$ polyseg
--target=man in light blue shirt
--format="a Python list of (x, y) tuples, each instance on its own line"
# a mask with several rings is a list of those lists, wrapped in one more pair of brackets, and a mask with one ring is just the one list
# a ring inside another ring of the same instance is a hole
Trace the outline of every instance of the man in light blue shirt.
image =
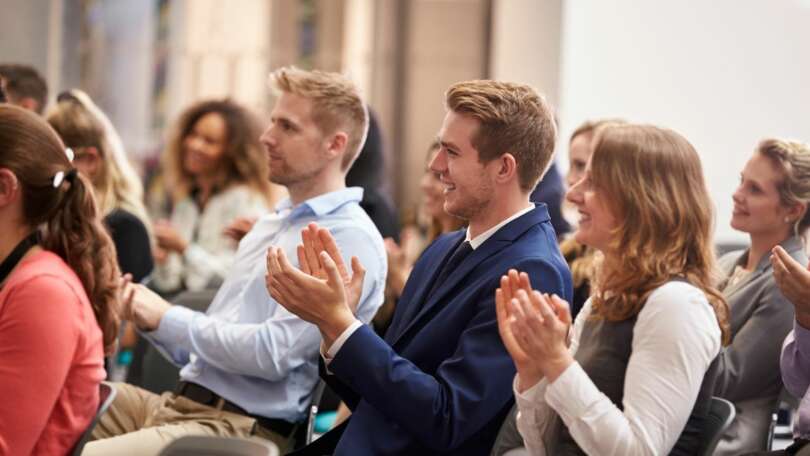
[(271, 124), (261, 137), (270, 161), (270, 181), (286, 186), (290, 196), (271, 213), (263, 216), (240, 242), (231, 271), (205, 314), (169, 304), (140, 285), (125, 285), (125, 314), (160, 351), (181, 368), (181, 385), (177, 392), (158, 396), (131, 385), (117, 383), (118, 397), (92, 434), (97, 440), (88, 444), (83, 454), (157, 454), (169, 441), (184, 435), (261, 436), (275, 441), (285, 447), (295, 424), (304, 418), (317, 377), (317, 356), (321, 337), (317, 328), (287, 311), (269, 296), (265, 283), (267, 250), (271, 245), (282, 248), (290, 258), (296, 259), (302, 231), (311, 221), (330, 229), (347, 260), (355, 255), (368, 268), (357, 317), (367, 323), (382, 303), (387, 265), (382, 237), (358, 203), (362, 198), (362, 188), (345, 188), (345, 175), (362, 146), (368, 123), (367, 111), (354, 85), (340, 75), (283, 68), (270, 75), (274, 86), (280, 94), (271, 116)]

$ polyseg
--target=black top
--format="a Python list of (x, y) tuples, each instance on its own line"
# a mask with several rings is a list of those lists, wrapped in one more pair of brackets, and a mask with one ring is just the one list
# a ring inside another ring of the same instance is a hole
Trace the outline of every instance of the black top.
[(153, 262), (149, 237), (143, 222), (134, 215), (124, 210), (115, 209), (104, 218), (104, 223), (108, 230), (116, 248), (119, 267), (122, 273), (127, 273), (131, 274), (135, 283), (142, 281), (153, 270)]

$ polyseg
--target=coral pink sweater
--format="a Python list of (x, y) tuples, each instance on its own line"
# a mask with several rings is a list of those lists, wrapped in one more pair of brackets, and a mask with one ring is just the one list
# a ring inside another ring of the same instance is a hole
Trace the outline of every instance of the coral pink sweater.
[(40, 251), (23, 258), (0, 291), (0, 455), (65, 455), (70, 451), (95, 414), (99, 400), (99, 383), (104, 379), (102, 334), (97, 324), (88, 298), (78, 277), (60, 257), (48, 251)]

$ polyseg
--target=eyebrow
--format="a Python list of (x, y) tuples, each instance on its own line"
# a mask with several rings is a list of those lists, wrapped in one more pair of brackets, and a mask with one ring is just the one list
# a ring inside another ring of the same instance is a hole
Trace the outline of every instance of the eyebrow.
[(443, 141), (439, 138), (437, 136), (437, 139), (440, 145), (445, 148), (451, 148), (455, 150), (461, 150), (458, 146), (451, 142)]

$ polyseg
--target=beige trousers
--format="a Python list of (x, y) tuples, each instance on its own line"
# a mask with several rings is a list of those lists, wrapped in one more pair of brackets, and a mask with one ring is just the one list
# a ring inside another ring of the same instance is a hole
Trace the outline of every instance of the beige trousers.
[(255, 436), (274, 441), (284, 453), (287, 445), (287, 437), (257, 426), (254, 418), (200, 404), (184, 397), (168, 392), (158, 395), (137, 387), (123, 383), (114, 383), (117, 394), (110, 408), (100, 419), (92, 434), (93, 441), (87, 443), (83, 451), (82, 456), (109, 455), (127, 456), (156, 455), (171, 441), (180, 437), (190, 435), (199, 435), (248, 438)]

